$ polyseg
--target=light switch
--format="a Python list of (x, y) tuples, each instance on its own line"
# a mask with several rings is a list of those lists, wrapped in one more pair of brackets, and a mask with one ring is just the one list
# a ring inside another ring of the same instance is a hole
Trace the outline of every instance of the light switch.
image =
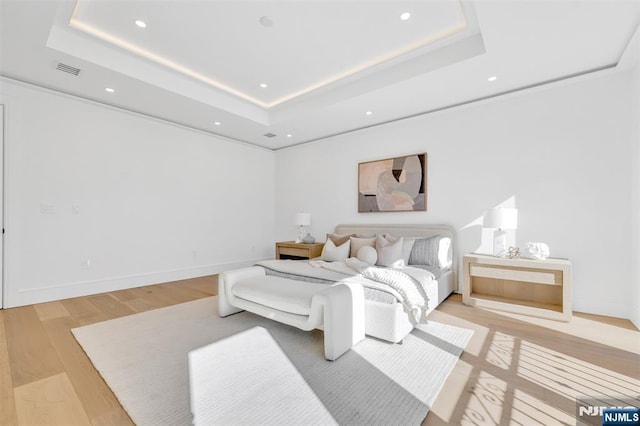
[(72, 205), (72, 214), (76, 215), (80, 214), (80, 206), (78, 205)]
[(55, 205), (42, 203), (41, 206), (41, 214), (55, 214)]

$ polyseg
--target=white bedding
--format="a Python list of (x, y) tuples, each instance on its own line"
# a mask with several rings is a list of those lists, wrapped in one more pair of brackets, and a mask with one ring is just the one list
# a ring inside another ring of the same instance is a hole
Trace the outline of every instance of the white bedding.
[(435, 300), (430, 303), (429, 294), (433, 294), (433, 287), (438, 285), (432, 273), (423, 269), (410, 267), (398, 268), (377, 267), (369, 265), (354, 258), (341, 262), (330, 262), (315, 260), (307, 262), (300, 261), (272, 260), (259, 262), (258, 265), (267, 269), (297, 276), (316, 279), (328, 283), (348, 280), (357, 282), (367, 289), (389, 294), (396, 300), (401, 303), (410, 320), (414, 325), (426, 321), (426, 316), (439, 301)]

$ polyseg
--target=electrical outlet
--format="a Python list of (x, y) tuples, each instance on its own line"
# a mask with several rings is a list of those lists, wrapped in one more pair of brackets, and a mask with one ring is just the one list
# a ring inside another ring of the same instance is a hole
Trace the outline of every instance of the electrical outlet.
[(90, 265), (90, 261), (89, 259), (85, 259), (81, 261), (81, 268), (84, 269), (89, 269)]

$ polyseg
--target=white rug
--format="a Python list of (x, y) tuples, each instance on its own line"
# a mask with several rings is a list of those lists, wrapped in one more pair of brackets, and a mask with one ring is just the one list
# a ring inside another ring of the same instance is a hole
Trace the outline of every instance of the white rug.
[(217, 314), (217, 300), (215, 296), (74, 329), (73, 334), (134, 422), (139, 425), (190, 425), (192, 421), (189, 398), (188, 352), (255, 326), (261, 326), (268, 330), (334, 418), (340, 424), (420, 424), (426, 416), (443, 384), (472, 335), (473, 331), (431, 321), (414, 330), (400, 346), (368, 337), (334, 362), (324, 360), (322, 331), (306, 332), (245, 312), (221, 319)]

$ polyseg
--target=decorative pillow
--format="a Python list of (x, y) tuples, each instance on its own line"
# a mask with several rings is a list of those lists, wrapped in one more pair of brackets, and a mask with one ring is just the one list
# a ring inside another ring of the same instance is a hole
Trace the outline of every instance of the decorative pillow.
[(361, 237), (356, 237), (352, 236), (350, 239), (351, 248), (350, 257), (357, 257), (360, 248), (365, 246), (369, 246), (375, 248), (376, 237), (365, 238)]
[[(403, 243), (403, 258), (405, 265), (409, 265), (409, 260), (413, 246), (415, 242), (416, 238), (408, 237), (402, 237), (404, 242)], [(396, 237), (389, 234), (385, 234), (384, 237), (388, 242), (394, 242), (400, 237)]]
[(443, 268), (449, 268), (451, 265), (450, 251), (451, 239), (447, 237), (443, 237), (439, 235), (436, 235), (431, 237), (416, 239), (415, 243), (411, 252), (408, 264), (411, 265), (426, 265)]
[(403, 253), (403, 246), (404, 242), (402, 236), (392, 243), (379, 234), (376, 239), (376, 249), (378, 257), (376, 265), (391, 267), (400, 267), (404, 266)]
[(363, 262), (372, 265), (376, 263), (378, 257), (376, 249), (373, 246), (365, 245), (358, 250), (356, 257)]
[(330, 240), (333, 242), (336, 247), (341, 245), (345, 242), (350, 240), (351, 235), (341, 235), (329, 233), (327, 235), (327, 241)]
[(331, 239), (327, 239), (322, 251), (321, 260), (328, 261), (342, 261), (346, 260), (349, 256), (350, 252), (350, 241), (347, 239), (342, 245), (336, 246)]
[(451, 268), (452, 264), (451, 247), (452, 242), (450, 237), (444, 237), (440, 239), (438, 251), (438, 256), (439, 264), (440, 268)]

